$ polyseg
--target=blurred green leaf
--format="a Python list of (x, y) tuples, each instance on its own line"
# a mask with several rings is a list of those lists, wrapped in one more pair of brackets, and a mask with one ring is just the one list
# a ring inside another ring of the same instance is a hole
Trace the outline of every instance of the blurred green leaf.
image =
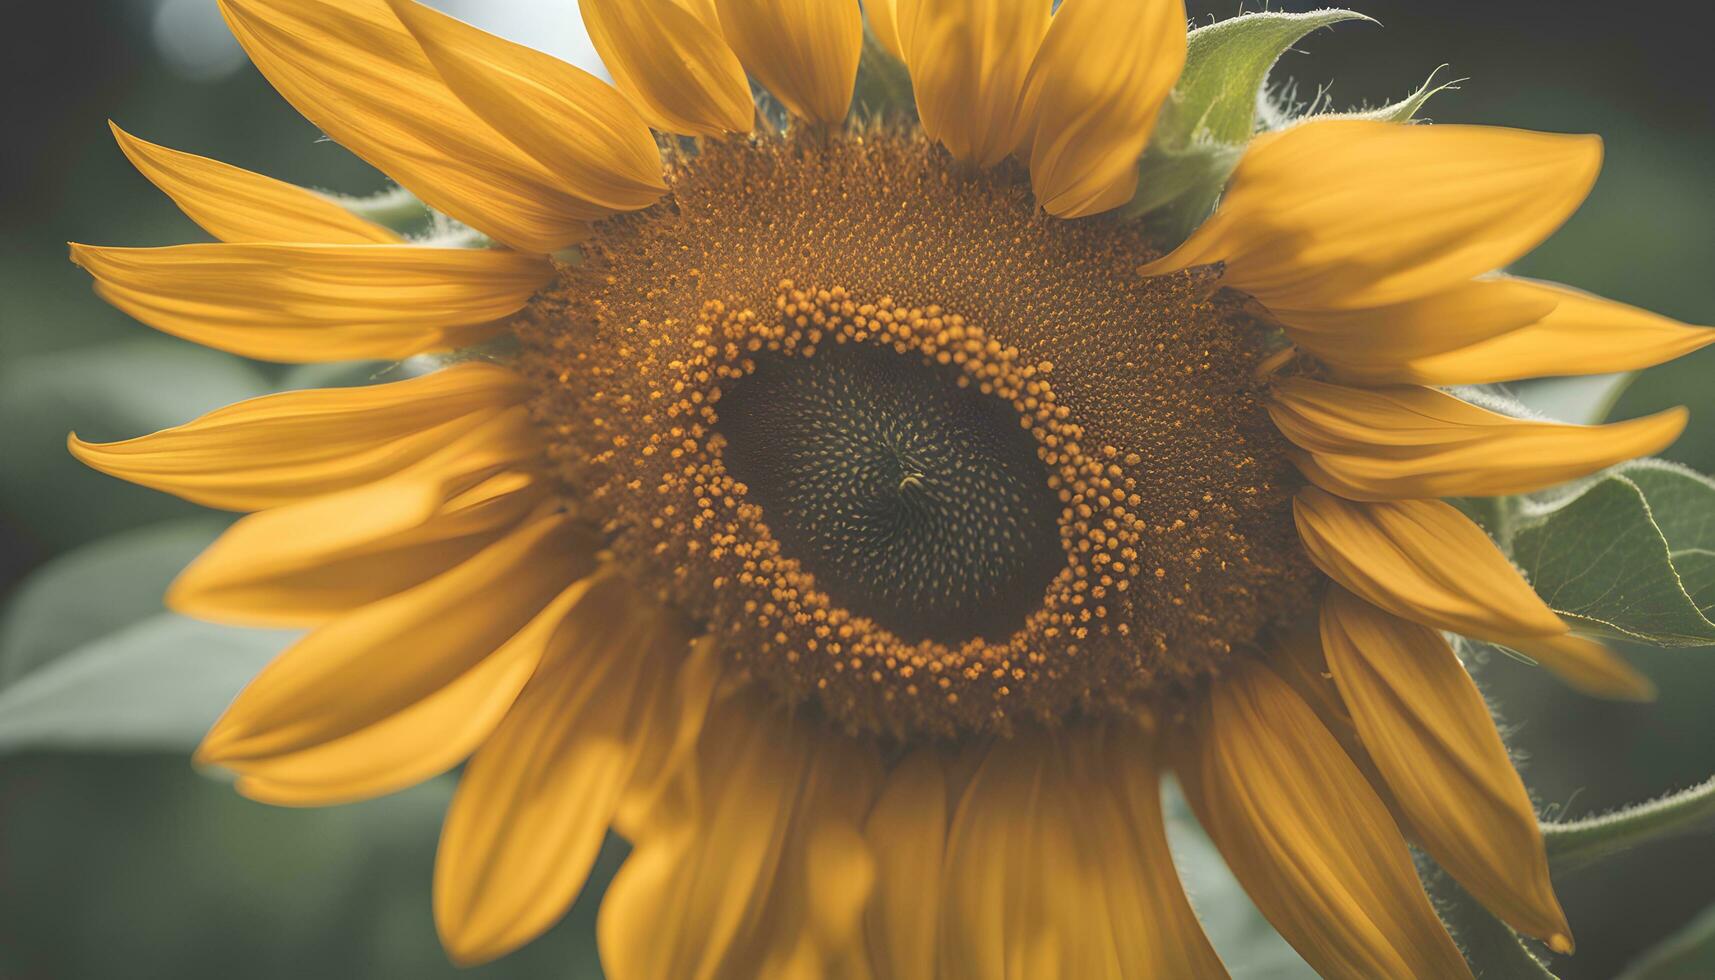
[(86, 542), (136, 525), (200, 512), (194, 506), (89, 470), (70, 456), (64, 444), (70, 431), (97, 442), (127, 438), (187, 421), (212, 409), (272, 390), (259, 369), (236, 357), (168, 338), (149, 338), (95, 348), (67, 350), (25, 357), (0, 364), (0, 416), (7, 428), (5, 466), (0, 468), (0, 504), (42, 540), (60, 547)]
[(1559, 823), (1543, 823), (1542, 830), (1551, 864), (1556, 871), (1572, 870), (1592, 863), (1643, 843), (1704, 828), (1715, 818), (1715, 777), (1693, 788), (1606, 814)]
[(212, 515), (165, 522), (117, 534), (59, 556), (33, 574), (17, 589), (0, 621), (0, 686), (18, 678), (56, 657), (142, 619), (163, 612), (162, 596), (171, 579), (220, 533), (229, 522), (223, 517)]
[(55, 755), (12, 757), (0, 772), (0, 868), (0, 977), (69, 980), (132, 978), (287, 980), (328, 977), (386, 980), (473, 980), (546, 977), (588, 980), (601, 976), (594, 944), (594, 918), (601, 894), (625, 854), (624, 843), (612, 837), (604, 847), (584, 893), (560, 926), (516, 953), (485, 966), (462, 970), (449, 964), (434, 934), (430, 890), (439, 826), (453, 787), (452, 778), (437, 779), (395, 795), (334, 808), (288, 809), (257, 804), (194, 772), (183, 758)]
[(156, 751), (190, 752), (244, 684), (298, 635), (295, 631), (246, 629), (205, 623), (172, 614), (161, 613), (67, 653), (0, 690), (0, 753), (42, 748), (125, 752)]
[[(1675, 564), (1668, 542), (1642, 487), (1628, 477), (1636, 468), (1617, 470), (1546, 506), (1527, 503), (1506, 537), (1513, 558), (1552, 609), (1594, 631), (1666, 646), (1701, 646), (1715, 644), (1715, 627), (1690, 596)], [(1699, 508), (1706, 514), (1714, 496)]]
[(915, 98), (906, 66), (889, 52), (876, 40), (866, 23), (862, 53), (854, 88), (854, 103), (867, 118), (912, 120), (916, 118)]
[(1627, 968), (1618, 980), (1704, 980), (1715, 975), (1715, 907), (1710, 907), (1682, 929), (1649, 951)]

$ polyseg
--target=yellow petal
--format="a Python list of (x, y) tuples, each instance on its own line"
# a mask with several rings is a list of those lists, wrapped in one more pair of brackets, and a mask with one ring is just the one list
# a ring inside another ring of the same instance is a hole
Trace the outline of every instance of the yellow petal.
[(863, 39), (862, 16), (857, 4), (846, 0), (714, 0), (723, 36), (747, 71), (795, 115), (808, 121), (835, 124), (845, 119), (851, 100)]
[(1139, 733), (1081, 731), (1054, 738), (1039, 734), (996, 742), (978, 768), (955, 812), (947, 845), (939, 976), (948, 978), (1055, 977), (1119, 980), (1134, 977), (1218, 978), (1226, 975), (1185, 899), (1169, 855), (1157, 796), (1158, 770)]
[(1428, 500), (1364, 503), (1348, 501), (1314, 487), (1304, 487), (1295, 499), (1294, 511), (1299, 533), (1309, 556), (1324, 573), (1368, 601), (1405, 619), (1480, 638), (1501, 635), (1549, 636), (1564, 633), (1568, 628), (1531, 588), (1483, 530), (1445, 502)]
[(411, 0), (388, 0), (451, 90), (477, 115), (552, 171), (579, 199), (594, 206), (588, 217), (602, 217), (605, 212), (638, 210), (654, 203), (666, 191), (659, 152), (647, 125), (618, 91), (593, 75), (539, 51), (497, 37)]
[(1656, 698), (1656, 688), (1651, 680), (1597, 641), (1571, 633), (1553, 637), (1492, 637), (1492, 641), (1530, 657), (1571, 687), (1591, 696), (1630, 701), (1650, 701)]
[(1473, 345), (1414, 360), (1400, 379), (1426, 384), (1481, 384), (1543, 376), (1582, 375), (1644, 369), (1695, 352), (1715, 342), (1715, 329), (1684, 324), (1651, 312), (1555, 284), (1513, 280), (1531, 286), (1557, 302), (1556, 308), (1538, 322)]
[(342, 244), (397, 244), (402, 239), (390, 230), (363, 219), (319, 194), (221, 162), (144, 141), (109, 123), (120, 147), (138, 170), (177, 204), (190, 218), (214, 236), (226, 242), (288, 242)]
[(1280, 679), (1259, 664), (1245, 665), (1215, 684), (1177, 769), (1194, 812), (1260, 910), (1302, 957), (1324, 977), (1359, 980), (1387, 977), (1469, 978), (1471, 974), (1424, 894), (1404, 839), (1381, 801), (1309, 707)]
[[(503, 368), (473, 361), (410, 380), (353, 388), (295, 391), (251, 399), (218, 409), (186, 424), (133, 439), (99, 445), (70, 437), (69, 451), (85, 464), (116, 477), (174, 494), (206, 506), (234, 510), (259, 510), (367, 483), (395, 473), (433, 453), (528, 396), (523, 378)], [(519, 412), (503, 442), (529, 435), (528, 420)]]
[(676, 825), (656, 826), (643, 836), (608, 890), (597, 923), (603, 964), (611, 976), (655, 980), (701, 977), (863, 976), (861, 912), (873, 876), (859, 829), (882, 779), (873, 748), (783, 716), (758, 697), (742, 694), (722, 703), (710, 717), (685, 791), (692, 797)]
[(924, 133), (943, 144), (957, 158), (981, 166), (995, 165), (1019, 145), (1022, 127), (1017, 110), (1032, 61), (1049, 27), (1050, 7), (1048, 0), (898, 0), (898, 29)]
[(1315, 310), (1385, 306), (1425, 296), (1510, 263), (1550, 236), (1583, 201), (1595, 179), (1602, 158), (1600, 140), (1477, 126), (1411, 126), (1359, 120), (1319, 120), (1256, 138), (1241, 160), (1217, 212), (1177, 251), (1142, 270), (1147, 276), (1217, 262), (1226, 262), (1225, 283), (1257, 298), (1270, 309)]
[(389, 793), (444, 772), (472, 753), (496, 729), (535, 670), (570, 605), (588, 588), (582, 583), (569, 587), (502, 646), (444, 686), (396, 712), (345, 735), (296, 751), (238, 762), (238, 790), (253, 799), (277, 805), (332, 805)]
[(399, 359), (427, 351), (452, 349), (486, 339), (505, 329), (498, 321), (521, 308), (554, 273), (550, 264), (538, 257), (503, 250), (430, 248), (410, 246), (231, 243), (145, 248), (105, 248), (73, 244), (71, 258), (95, 278), (97, 292), (108, 302), (150, 326), (205, 346), (266, 360), (305, 364), (358, 359)]
[(435, 918), (445, 946), (455, 962), (465, 965), (488, 961), (530, 941), (556, 921), (581, 891), (641, 749), (643, 730), (662, 721), (652, 688), (670, 686), (676, 662), (683, 657), (688, 639), (676, 624), (630, 602), (630, 586), (618, 576), (604, 576), (581, 597), (553, 634), (541, 668), (464, 772), (443, 829), (435, 874)]
[(493, 129), (454, 94), (384, 0), (218, 0), (229, 25), (259, 70), (294, 107), (336, 142), (398, 181), (432, 207), (517, 249), (546, 253), (571, 245), (587, 234), (587, 221), (604, 213), (581, 199), (564, 180)]
[(938, 751), (921, 748), (900, 762), (889, 774), (864, 830), (876, 859), (876, 891), (866, 918), (873, 967), (879, 980), (913, 980), (934, 975), (939, 912), (943, 892), (942, 871), (949, 817), (947, 778)]
[(1339, 589), (1333, 589), (1322, 606), (1321, 631), (1327, 662), (1364, 744), (1424, 848), (1491, 911), (1514, 928), (1570, 952), (1570, 930), (1553, 889), (1536, 813), (1501, 741), (1483, 697), (1439, 632), (1398, 619)]
[(903, 61), (906, 56), (900, 38), (898, 22), (898, 9), (902, 0), (866, 0), (862, 5), (871, 32), (879, 44), (894, 57)]
[(1539, 321), (1553, 312), (1559, 300), (1533, 284), (1503, 277), (1470, 280), (1417, 299), (1378, 308), (1312, 311), (1272, 311), (1293, 342), (1316, 357), (1342, 378), (1369, 384), (1416, 380), (1416, 361), (1477, 344)]
[(730, 133), (749, 133), (754, 126), (755, 108), (743, 66), (722, 37), (710, 0), (689, 6), (676, 0), (580, 0), (579, 9), (592, 41), (620, 91), (651, 126), (664, 131), (694, 136), (720, 137)]
[[(496, 466), (495, 457), (480, 447), (453, 444), (451, 458), (443, 451), (391, 479), (254, 514), (236, 523), (176, 578), (166, 596), (169, 609), (201, 619), (259, 627), (315, 627), (360, 607), (415, 586), (468, 559), (493, 542), (545, 500), (548, 489), (528, 473), (502, 472), (466, 490), (462, 487)], [(481, 426), (469, 435), (478, 439), (488, 434)]]
[(245, 760), (293, 752), (339, 738), (404, 709), (453, 681), (512, 637), (570, 583), (591, 571), (594, 543), (570, 526), (568, 519), (557, 514), (526, 525), (463, 564), (405, 592), (376, 602), (310, 633), (263, 670), (237, 697), (199, 748), (199, 761), (241, 767)]
[(1178, 78), (1186, 57), (1186, 16), (1182, 0), (1065, 0), (1055, 13), (1032, 63), (1017, 114), (1026, 134), (1026, 152), (1035, 197), (1050, 214), (1070, 218), (1099, 213), (1129, 201), (1137, 189), (1139, 157), (1149, 139), (1159, 111)]
[(1493, 496), (1534, 491), (1581, 477), (1629, 459), (1654, 453), (1674, 442), (1689, 418), (1684, 409), (1673, 409), (1643, 418), (1608, 425), (1584, 426), (1516, 418), (1490, 411), (1443, 392), (1415, 386), (1359, 388), (1293, 378), (1278, 381), (1268, 410), (1281, 432), (1304, 451), (1299, 463), (1306, 475), (1324, 489), (1357, 500), (1459, 496)]
[[(662, 701), (658, 714), (664, 720), (642, 732), (640, 755), (615, 816), (615, 827), (634, 840), (645, 834), (659, 816), (671, 820), (670, 807), (662, 803), (695, 757), (697, 743), (719, 689), (725, 653), (714, 635), (705, 635), (692, 641), (674, 671), (672, 685), (656, 689)], [(655, 615), (672, 616), (669, 610), (657, 609)]]

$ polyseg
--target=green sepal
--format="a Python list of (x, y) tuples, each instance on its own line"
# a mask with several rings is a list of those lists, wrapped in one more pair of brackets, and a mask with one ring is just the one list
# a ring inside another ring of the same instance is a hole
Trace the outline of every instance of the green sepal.
[(1242, 15), (1191, 31), (1188, 35), (1186, 65), (1162, 112), (1155, 131), (1155, 140), (1170, 147), (1182, 147), (1203, 139), (1242, 145), (1255, 132), (1258, 102), (1273, 66), (1291, 46), (1312, 32), (1346, 21), (1373, 19), (1352, 10), (1330, 9), (1303, 13), (1263, 12)]
[(1565, 822), (1541, 824), (1541, 828), (1551, 867), (1558, 873), (1584, 867), (1643, 843), (1704, 829), (1715, 819), (1715, 777), (1692, 788), (1655, 800), (1627, 807), (1612, 813)]
[(429, 207), (406, 188), (395, 185), (369, 196), (323, 195), (355, 215), (403, 234), (414, 234), (423, 231), (431, 222), (433, 213)]
[(1400, 101), (1374, 108), (1335, 113), (1318, 114), (1312, 118), (1354, 119), (1400, 123), (1413, 122), (1430, 98), (1444, 91), (1458, 91), (1458, 85), (1467, 79), (1458, 78), (1437, 84), (1435, 78), (1447, 65), (1442, 65), (1433, 71), (1421, 87)]
[(1181, 242), (1211, 211), (1246, 144), (1257, 129), (1258, 107), (1271, 70), (1285, 51), (1311, 32), (1349, 20), (1374, 20), (1353, 10), (1333, 9), (1301, 13), (1262, 12), (1242, 15), (1197, 29), (1188, 34), (1186, 64), (1156, 123), (1150, 146), (1140, 162), (1139, 193), (1123, 212), (1127, 218), (1148, 215), (1152, 235), (1166, 248)]

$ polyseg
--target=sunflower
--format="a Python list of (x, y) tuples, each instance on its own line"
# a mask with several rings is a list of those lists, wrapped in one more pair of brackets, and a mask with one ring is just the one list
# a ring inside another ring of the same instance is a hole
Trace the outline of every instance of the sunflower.
[(1225, 975), (1172, 869), (1158, 792), (1169, 771), (1260, 910), (1313, 967), (1334, 978), (1469, 976), (1418, 880), (1409, 840), (1517, 931), (1571, 951), (1531, 803), (1449, 633), (1507, 645), (1592, 694), (1646, 697), (1647, 682), (1548, 608), (1481, 528), (1444, 499), (1534, 492), (1666, 446), (1685, 424), (1683, 411), (1595, 427), (1518, 418), (1448, 386), (1641, 368), (1705, 346), (1713, 334), (1565, 288), (1494, 273), (1541, 242), (1579, 206), (1599, 171), (1598, 140), (1491, 128), (1313, 118), (1252, 140), (1212, 215), (1170, 253), (1115, 210), (1138, 193), (1138, 161), (1187, 57), (1184, 8), (1163, 0), (871, 0), (869, 48), (909, 69), (915, 121), (852, 113), (866, 14), (843, 0), (582, 0), (582, 14), (614, 84), (406, 0), (220, 0), (231, 29), (276, 89), (335, 141), (391, 176), (440, 216), (438, 237), (410, 241), (313, 192), (116, 132), (125, 154), (218, 242), (145, 249), (72, 246), (103, 298), (156, 329), (239, 355), (289, 363), (452, 355), (406, 380), (258, 397), (150, 436), (70, 448), (98, 470), (244, 516), (177, 580), (169, 605), (208, 620), (310, 630), (240, 694), (197, 752), (255, 800), (323, 805), (385, 794), (463, 765), (436, 859), (434, 914), (448, 952), (462, 964), (492, 959), (538, 936), (577, 896), (610, 827), (634, 845), (603, 901), (598, 940), (612, 977), (1205, 977)]

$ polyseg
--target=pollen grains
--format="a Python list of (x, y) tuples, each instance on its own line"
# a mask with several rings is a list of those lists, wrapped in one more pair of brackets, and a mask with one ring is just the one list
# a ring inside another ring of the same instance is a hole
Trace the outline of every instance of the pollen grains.
[(569, 505), (598, 525), (633, 582), (718, 637), (735, 670), (848, 730), (900, 737), (951, 737), (1092, 715), (1144, 716), (1173, 710), (1187, 691), (1309, 607), (1315, 576), (1295, 542), (1290, 501), (1299, 481), (1267, 416), (1256, 371), (1265, 336), (1207, 269), (1150, 279), (1136, 272), (1153, 254), (1137, 230), (1107, 217), (1067, 222), (1041, 214), (1015, 167), (971, 174), (913, 133), (876, 130), (705, 144), (673, 161), (663, 204), (597, 224), (580, 254), (516, 321), (518, 367), (535, 385), (532, 408)]

